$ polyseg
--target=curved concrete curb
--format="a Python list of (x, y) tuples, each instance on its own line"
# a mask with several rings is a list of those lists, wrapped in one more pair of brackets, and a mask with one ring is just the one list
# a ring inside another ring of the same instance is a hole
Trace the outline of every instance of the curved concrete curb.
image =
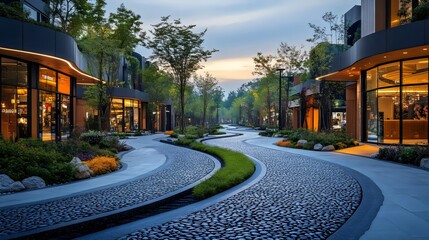
[(148, 218), (112, 228), (92, 234), (78, 238), (76, 239), (85, 239), (89, 240), (94, 239), (115, 239), (136, 231), (140, 229), (155, 226), (170, 221), (185, 217), (190, 214), (201, 210), (215, 204), (251, 187), (262, 179), (266, 173), (266, 166), (258, 160), (250, 156), (246, 155), (248, 157), (255, 163), (255, 172), (250, 178), (238, 185), (214, 196), (198, 202), (186, 206), (181, 208), (157, 215)]
[[(39, 238), (39, 236), (43, 236), (43, 238), (52, 238), (68, 232), (76, 232), (76, 229), (89, 231), (97, 230), (97, 231), (102, 229), (96, 229), (95, 226), (118, 222), (120, 219), (131, 218), (136, 215), (143, 214), (148, 210), (162, 205), (173, 200), (180, 198), (191, 193), (192, 189), (201, 182), (211, 177), (217, 170), (221, 168), (221, 164), (219, 160), (210, 155), (206, 154), (213, 161), (215, 165), (212, 171), (204, 177), (197, 181), (174, 191), (168, 193), (160, 197), (153, 199), (131, 206), (104, 213), (67, 222), (61, 223), (51, 226), (18, 233), (7, 236), (9, 238), (25, 238), (23, 237)], [(154, 170), (141, 175), (135, 178), (128, 180), (86, 191), (69, 195), (70, 196), (80, 195), (97, 190), (108, 188), (137, 180), (160, 171), (166, 168), (170, 164), (171, 160), (167, 159), (167, 161), (160, 167)], [(52, 199), (48, 200), (44, 200), (36, 203), (52, 201)], [(62, 199), (60, 197), (56, 199)]]
[(331, 235), (328, 239), (332, 240), (355, 239), (359, 239), (370, 227), (372, 222), (376, 216), (384, 200), (384, 197), (381, 191), (375, 183), (371, 179), (355, 170), (342, 166), (335, 164), (336, 165), (343, 169), (359, 182), (362, 192), (362, 197), (359, 206), (350, 218), (346, 221), (344, 225), (339, 228), (336, 232)]

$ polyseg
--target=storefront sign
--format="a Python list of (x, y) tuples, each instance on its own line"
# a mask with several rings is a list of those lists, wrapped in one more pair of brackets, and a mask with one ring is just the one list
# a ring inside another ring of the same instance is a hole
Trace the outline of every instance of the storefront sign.
[(17, 110), (15, 109), (2, 109), (2, 113), (9, 114), (13, 114), (17, 113)]

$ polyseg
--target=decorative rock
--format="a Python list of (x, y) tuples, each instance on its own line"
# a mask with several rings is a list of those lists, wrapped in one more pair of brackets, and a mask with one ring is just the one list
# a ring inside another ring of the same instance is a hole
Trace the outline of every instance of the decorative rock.
[(10, 190), (8, 191), (12, 192), (16, 192), (21, 191), (25, 189), (25, 187), (20, 181), (16, 181), (12, 183), (9, 187)]
[(45, 181), (41, 178), (37, 176), (31, 176), (33, 177), (24, 178), (26, 179), (22, 180), (22, 184), (24, 185), (26, 189), (36, 189), (45, 187), (46, 185)]
[(81, 163), (80, 165), (76, 166), (75, 178), (79, 179), (83, 179), (90, 178), (93, 174), (93, 173), (86, 164)]
[[(376, 153), (374, 153), (370, 155), (370, 158), (378, 158), (379, 154), (378, 152)], [(428, 164), (428, 166), (429, 166), (429, 165)]]
[(424, 168), (429, 169), (429, 158), (423, 158), (422, 160), (421, 158), (420, 167)]
[(335, 149), (336, 148), (332, 145), (328, 145), (328, 146), (323, 147), (321, 151), (334, 151)]
[(319, 143), (317, 143), (316, 145), (315, 143), (313, 150), (317, 151), (321, 151), (323, 149), (323, 145)]
[(11, 179), (8, 175), (4, 174), (0, 174), (0, 187), (6, 187), (10, 185), (15, 181)]
[(308, 140), (298, 140), (297, 144), (295, 145), (298, 147), (302, 147), (309, 142), (306, 141)]
[(80, 158), (76, 157), (72, 157), (74, 158), (70, 161), (70, 165), (71, 164), (75, 166), (80, 165), (78, 164), (82, 164), (82, 160), (81, 162)]
[(77, 179), (83, 179), (90, 178), (92, 175), (93, 177), (93, 171), (89, 169), (89, 167), (81, 161), (78, 157), (74, 157), (71, 161), (71, 162), (69, 163), (73, 165), (75, 169), (75, 173), (74, 177)]

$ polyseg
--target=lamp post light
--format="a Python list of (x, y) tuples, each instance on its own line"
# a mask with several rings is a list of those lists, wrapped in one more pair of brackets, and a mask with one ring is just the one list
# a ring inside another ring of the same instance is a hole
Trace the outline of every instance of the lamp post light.
[(278, 68), (277, 71), (279, 71), (279, 100), (278, 121), (278, 126), (280, 132), (282, 129), (282, 109), (281, 100), (282, 84), (282, 72), (286, 69), (282, 68)]

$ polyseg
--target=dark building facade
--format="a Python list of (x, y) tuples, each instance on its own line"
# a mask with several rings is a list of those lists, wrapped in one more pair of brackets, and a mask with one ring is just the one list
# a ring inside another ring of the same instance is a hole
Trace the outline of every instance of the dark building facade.
[(383, 144), (428, 144), (428, 98), (429, 20), (425, 19), (419, 20), (412, 17), (417, 14), (416, 8), (424, 1), (375, 0), (362, 0), (361, 13), (361, 37), (346, 51), (340, 54), (333, 60), (330, 73), (317, 79), (326, 80), (348, 81), (355, 83), (347, 86), (347, 131), (362, 141)]
[[(99, 79), (88, 74), (87, 56), (80, 51), (74, 39), (67, 34), (46, 27), (23, 21), (0, 17), (0, 32), (8, 34), (2, 34), (0, 38), (0, 104), (1, 108), (0, 123), (0, 132), (3, 138), (14, 141), (20, 138), (38, 138), (44, 140), (60, 140), (65, 138), (76, 128), (85, 129), (86, 107), (82, 95), (82, 87), (99, 83)], [(141, 89), (125, 88), (114, 89), (112, 96), (113, 110), (114, 115), (111, 120), (113, 125), (123, 131), (133, 131), (147, 129), (147, 114), (145, 108), (149, 97)], [(33, 16), (39, 21), (46, 21), (46, 6), (45, 1), (27, 0), (21, 2), (25, 8), (29, 7), (36, 12)], [(127, 66), (125, 62), (121, 65), (120, 76), (122, 81), (128, 80)], [(170, 129), (172, 127), (163, 125), (164, 129)], [(167, 121), (164, 114), (163, 121)]]

